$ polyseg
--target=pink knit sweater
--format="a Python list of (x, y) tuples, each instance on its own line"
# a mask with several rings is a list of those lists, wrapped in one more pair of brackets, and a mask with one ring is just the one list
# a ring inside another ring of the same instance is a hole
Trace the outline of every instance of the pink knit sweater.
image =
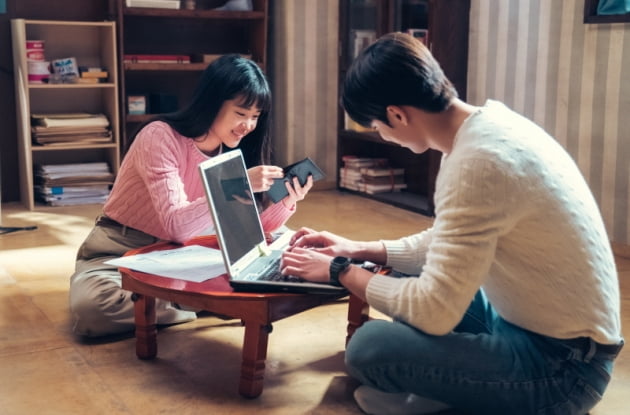
[[(197, 165), (208, 158), (196, 146), (193, 141), (180, 135), (164, 122), (157, 121), (145, 126), (135, 139), (123, 161), (110, 195), (104, 206), (105, 215), (123, 224), (164, 240), (184, 242), (209, 228), (213, 224)], [(273, 231), (283, 225), (294, 212), (278, 202), (261, 213), (261, 221), (265, 232)]]

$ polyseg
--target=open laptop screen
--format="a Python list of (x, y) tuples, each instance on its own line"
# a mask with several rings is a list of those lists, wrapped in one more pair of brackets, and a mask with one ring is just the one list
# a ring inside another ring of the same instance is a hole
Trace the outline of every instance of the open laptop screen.
[[(229, 262), (230, 268), (234, 267), (237, 262), (248, 256), (260, 256), (258, 249), (259, 244), (266, 246), (264, 234), (260, 224), (258, 213), (242, 156), (240, 150), (232, 150), (201, 163), (199, 167), (201, 171), (208, 198), (213, 206), (212, 210), (215, 228), (222, 244), (222, 250)], [(235, 269), (229, 269), (231, 274)]]

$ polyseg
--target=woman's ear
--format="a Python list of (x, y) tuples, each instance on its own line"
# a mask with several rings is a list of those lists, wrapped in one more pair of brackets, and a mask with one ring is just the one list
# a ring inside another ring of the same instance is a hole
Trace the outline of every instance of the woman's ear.
[(407, 126), (409, 121), (408, 116), (404, 109), (399, 106), (390, 105), (386, 107), (387, 117), (390, 124), (393, 128), (397, 125)]

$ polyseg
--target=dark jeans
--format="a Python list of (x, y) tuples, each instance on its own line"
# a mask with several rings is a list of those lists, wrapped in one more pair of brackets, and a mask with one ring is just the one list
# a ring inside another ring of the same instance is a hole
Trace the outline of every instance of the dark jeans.
[(353, 335), (346, 352), (346, 362), (349, 373), (363, 383), (386, 392), (406, 392), (446, 403), (469, 413), (488, 415), (493, 414), (583, 415), (589, 411), (601, 398), (610, 380), (614, 360), (622, 346), (601, 346), (587, 338), (560, 340), (539, 335), (512, 325), (498, 316), (480, 290), (460, 325), (452, 332), (444, 336), (432, 336), (401, 322), (376, 320), (368, 322)]

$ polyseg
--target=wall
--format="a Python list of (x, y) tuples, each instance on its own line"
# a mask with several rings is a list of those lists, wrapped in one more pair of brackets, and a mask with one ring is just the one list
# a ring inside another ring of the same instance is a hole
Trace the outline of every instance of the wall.
[(272, 32), (270, 36), (270, 60), (273, 64), (270, 70), (275, 103), (274, 108), (274, 141), (276, 160), (281, 164), (287, 164), (309, 156), (327, 173), (326, 183), (318, 183), (319, 187), (333, 187), (336, 175), (336, 157), (338, 94), (337, 90), (338, 78), (338, 35), (339, 29), (338, 16), (339, 4), (338, 0), (273, 0), (272, 5)]
[(614, 243), (630, 245), (630, 128), (628, 122), (630, 110), (630, 23), (604, 24), (582, 24), (584, 0), (551, 1), (547, 0), (472, 0), (469, 45), (468, 102), (481, 105), (487, 98), (498, 99), (537, 122), (555, 137), (575, 159), (586, 178), (600, 206), (610, 238)]

